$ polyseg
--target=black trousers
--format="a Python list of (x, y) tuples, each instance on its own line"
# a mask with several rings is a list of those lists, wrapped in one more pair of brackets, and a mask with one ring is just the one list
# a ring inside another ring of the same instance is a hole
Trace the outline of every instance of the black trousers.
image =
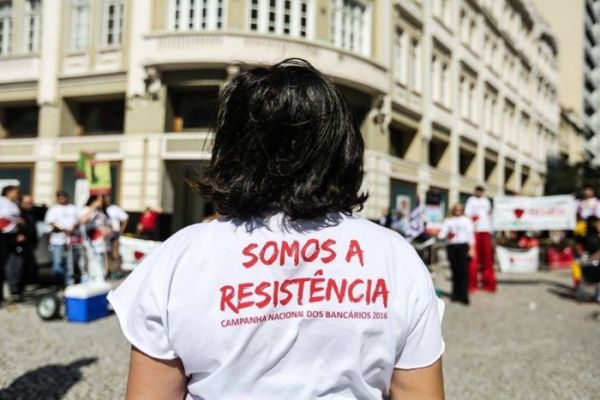
[(11, 295), (21, 294), (23, 290), (22, 280), (23, 278), (23, 266), (22, 247), (18, 245), (16, 239), (18, 234), (14, 233), (6, 234), (5, 232), (3, 240), (4, 249), (3, 250), (3, 266), (4, 278), (8, 283)]
[(466, 242), (459, 244), (451, 244), (446, 247), (452, 273), (452, 299), (459, 301), (465, 304), (469, 304), (468, 291), (468, 277), (469, 255), (468, 256), (469, 246)]

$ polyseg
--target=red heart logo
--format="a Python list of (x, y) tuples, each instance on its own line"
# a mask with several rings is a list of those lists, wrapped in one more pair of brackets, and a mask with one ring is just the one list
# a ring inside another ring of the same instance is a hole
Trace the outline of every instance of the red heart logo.
[(479, 216), (477, 215), (472, 216), (471, 218), (473, 222), (477, 222), (479, 218)]
[(140, 251), (134, 251), (134, 257), (136, 261), (140, 261), (145, 255), (146, 254)]
[(518, 208), (514, 210), (514, 213), (517, 219), (519, 219), (523, 216), (524, 212), (524, 210), (519, 208)]
[(456, 236), (455, 233), (449, 232), (447, 235), (447, 239), (450, 240), (451, 240)]

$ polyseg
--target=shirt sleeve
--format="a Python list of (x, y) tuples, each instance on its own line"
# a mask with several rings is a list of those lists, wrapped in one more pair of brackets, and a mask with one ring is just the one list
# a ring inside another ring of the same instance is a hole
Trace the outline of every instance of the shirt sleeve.
[(438, 234), (438, 239), (442, 240), (446, 239), (447, 235), (448, 235), (449, 225), (448, 219), (445, 219), (443, 222), (442, 226)]
[(159, 359), (175, 359), (177, 355), (169, 340), (167, 313), (168, 289), (173, 269), (172, 260), (177, 258), (176, 248), (168, 241), (145, 258), (142, 262), (117, 289), (109, 293), (108, 298), (119, 320), (124, 335), (131, 344), (149, 356)]
[(55, 212), (53, 211), (56, 210), (52, 207), (50, 207), (47, 211), (44, 219), (46, 224), (50, 224), (54, 222), (54, 216)]
[(121, 208), (119, 208), (119, 212), (118, 217), (119, 221), (124, 222), (122, 221), (126, 221), (129, 217), (128, 213), (123, 209)]
[(472, 198), (468, 198), (465, 205), (464, 214), (470, 217), (473, 216), (474, 212), (472, 208), (473, 208), (473, 203), (471, 199)]
[(425, 266), (422, 266), (422, 270), (419, 276), (421, 282), (418, 283), (421, 288), (418, 297), (405, 344), (397, 358), (395, 368), (402, 369), (410, 369), (421, 368), (429, 366), (436, 362), (442, 355), (445, 348), (445, 344), (442, 337), (441, 324), (444, 308), (444, 304), (442, 300), (437, 297), (431, 278)]
[(465, 228), (467, 232), (468, 238), (468, 244), (473, 246), (475, 242), (475, 238), (474, 227), (473, 223), (470, 219), (466, 218), (465, 217)]

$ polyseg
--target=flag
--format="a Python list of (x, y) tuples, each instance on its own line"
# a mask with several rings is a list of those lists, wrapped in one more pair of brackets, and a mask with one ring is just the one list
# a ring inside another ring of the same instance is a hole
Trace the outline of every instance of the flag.
[(75, 174), (76, 178), (81, 179), (86, 179), (89, 173), (91, 161), (94, 159), (94, 153), (81, 152), (78, 160), (76, 164), (76, 169)]
[(409, 222), (408, 227), (406, 233), (406, 237), (409, 242), (411, 242), (425, 232), (425, 221), (423, 213), (424, 209), (418, 198), (417, 198), (417, 203), (414, 209), (410, 212), (409, 217)]
[(86, 174), (86, 177), (89, 182), (89, 186), (90, 194), (95, 195), (102, 195), (111, 193), (111, 178), (110, 163), (107, 161), (100, 161), (92, 160), (90, 164), (89, 174)]
[(81, 152), (76, 165), (76, 172), (75, 174), (78, 179), (84, 179), (88, 181), (89, 187), (89, 193), (93, 195), (103, 195), (111, 193), (111, 187), (112, 183), (111, 178), (110, 163), (107, 161), (103, 161), (95, 160), (95, 154), (88, 152)]

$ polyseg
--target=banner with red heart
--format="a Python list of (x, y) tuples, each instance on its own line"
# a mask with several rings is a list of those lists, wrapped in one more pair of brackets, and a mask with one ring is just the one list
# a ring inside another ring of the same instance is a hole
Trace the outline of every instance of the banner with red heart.
[(514, 214), (517, 219), (520, 219), (523, 215), (525, 211), (525, 210), (521, 208), (517, 208), (513, 210)]

